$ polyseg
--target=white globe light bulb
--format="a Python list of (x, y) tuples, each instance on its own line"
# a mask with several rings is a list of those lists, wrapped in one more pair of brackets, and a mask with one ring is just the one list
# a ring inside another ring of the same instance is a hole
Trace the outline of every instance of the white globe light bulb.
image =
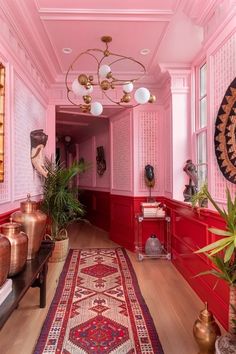
[(148, 89), (142, 87), (142, 88), (137, 89), (134, 95), (134, 97), (137, 103), (142, 104), (144, 104), (148, 102), (150, 97), (150, 93)]
[(77, 78), (72, 82), (72, 91), (73, 91), (75, 95), (79, 95), (79, 89), (80, 85)]
[(103, 77), (101, 78), (106, 78), (107, 74), (111, 72), (111, 68), (107, 65), (102, 65), (101, 67), (100, 65), (99, 72), (99, 76)]
[(128, 83), (124, 85), (123, 86), (123, 90), (125, 93), (129, 93), (132, 92), (134, 87), (132, 82)]
[(87, 91), (85, 87), (79, 84), (78, 93), (79, 91), (78, 95), (83, 96), (85, 96), (87, 93)]
[(97, 102), (93, 102), (91, 105), (90, 113), (95, 116), (99, 116), (103, 111), (103, 107), (101, 103)]

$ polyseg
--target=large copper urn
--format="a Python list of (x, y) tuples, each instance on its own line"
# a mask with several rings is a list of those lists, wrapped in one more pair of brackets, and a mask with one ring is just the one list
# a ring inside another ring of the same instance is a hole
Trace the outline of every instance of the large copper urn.
[(11, 222), (1, 225), (1, 234), (6, 237), (7, 237), (10, 242), (11, 246), (10, 268), (8, 276), (12, 276), (18, 273), (23, 269), (27, 259), (28, 239), (27, 235), (22, 231), (21, 232), (22, 225), (18, 223), (13, 222), (11, 218), (10, 221)]
[(41, 244), (44, 235), (46, 224), (47, 217), (44, 213), (37, 209), (37, 202), (31, 201), (29, 193), (27, 196), (27, 201), (21, 202), (20, 207), (20, 211), (16, 211), (11, 215), (14, 221), (22, 224), (24, 232), (28, 235), (28, 249), (27, 260), (32, 259), (36, 256)]
[(9, 240), (5, 237), (3, 237), (0, 233), (0, 287), (3, 285), (7, 278), (9, 272), (10, 266), (11, 247), (10, 244)]

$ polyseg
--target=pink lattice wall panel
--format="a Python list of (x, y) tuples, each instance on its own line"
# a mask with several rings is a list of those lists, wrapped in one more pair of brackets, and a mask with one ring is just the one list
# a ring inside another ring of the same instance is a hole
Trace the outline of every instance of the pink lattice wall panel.
[(21, 79), (19, 76), (15, 75), (14, 86), (14, 103), (13, 132), (14, 130), (13, 139), (14, 179), (14, 200), (20, 199), (26, 197), (27, 193), (31, 193), (33, 195), (38, 195), (41, 191), (41, 183), (40, 179), (33, 168), (31, 163), (30, 152), (31, 145), (30, 140), (30, 132), (37, 129), (45, 129), (46, 121), (46, 110)]
[(147, 191), (148, 188), (145, 183), (144, 176), (144, 169), (147, 164), (154, 166), (154, 171), (156, 183), (152, 190), (159, 193), (160, 188), (159, 179), (159, 175), (160, 167), (159, 169), (160, 161), (160, 152), (159, 139), (158, 132), (160, 132), (160, 119), (161, 119), (156, 111), (140, 111), (138, 117), (138, 131), (139, 131), (138, 135), (139, 139), (138, 146), (138, 169), (139, 189), (140, 192)]
[(96, 167), (96, 162), (94, 152), (95, 142), (94, 137), (91, 137), (79, 145), (79, 156), (80, 158), (84, 158), (85, 162), (89, 164), (88, 168), (85, 172), (80, 174), (79, 179), (79, 185), (83, 187), (94, 187), (95, 185), (95, 181), (93, 177), (94, 173), (95, 172), (93, 172)]
[(132, 165), (133, 161), (132, 144), (132, 117), (129, 112), (125, 112), (120, 115), (112, 120), (111, 125), (111, 150), (112, 172), (112, 193), (132, 193)]
[[(214, 99), (212, 109), (212, 120), (213, 130), (215, 127), (215, 120), (223, 98), (226, 91), (229, 85), (232, 81), (236, 74), (236, 33), (233, 33), (213, 54), (212, 67), (209, 69), (212, 76), (210, 80), (213, 84), (214, 90)], [(225, 194), (226, 186), (228, 186), (231, 191), (235, 191), (235, 185), (227, 181), (222, 174), (218, 166), (215, 156), (214, 146), (212, 143), (212, 149), (211, 153), (213, 157), (212, 159), (211, 174), (211, 188), (213, 196), (219, 201), (225, 201)]]

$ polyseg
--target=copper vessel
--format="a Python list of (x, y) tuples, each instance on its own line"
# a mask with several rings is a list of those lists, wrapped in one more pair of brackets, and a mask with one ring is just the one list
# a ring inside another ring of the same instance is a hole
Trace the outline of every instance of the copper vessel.
[(11, 216), (15, 222), (23, 224), (23, 231), (27, 234), (28, 238), (28, 247), (27, 260), (32, 259), (36, 256), (41, 244), (44, 235), (46, 224), (47, 217), (44, 213), (37, 209), (37, 202), (31, 201), (29, 193), (27, 196), (27, 201), (21, 202), (20, 207), (20, 211), (14, 212)]
[(208, 310), (207, 303), (205, 303), (205, 307), (200, 313), (199, 317), (195, 322), (193, 328), (193, 334), (196, 341), (200, 350), (199, 350), (198, 354), (214, 354), (215, 352), (215, 344), (217, 337), (221, 335), (220, 329), (216, 322), (215, 321), (212, 313)]
[(1, 232), (3, 236), (7, 237), (10, 242), (11, 246), (10, 269), (8, 275), (8, 276), (12, 276), (18, 273), (23, 269), (27, 259), (28, 239), (27, 235), (22, 231), (21, 232), (22, 225), (18, 223), (13, 222), (11, 218), (10, 221), (11, 222), (1, 225)]
[(3, 237), (0, 233), (0, 287), (3, 285), (7, 278), (9, 272), (10, 266), (11, 248), (10, 241), (5, 237)]

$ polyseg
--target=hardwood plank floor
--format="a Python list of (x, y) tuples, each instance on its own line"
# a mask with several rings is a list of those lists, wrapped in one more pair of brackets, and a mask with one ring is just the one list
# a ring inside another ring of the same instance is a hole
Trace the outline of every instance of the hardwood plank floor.
[[(203, 304), (184, 279), (170, 262), (166, 260), (147, 259), (142, 262), (136, 260), (135, 254), (128, 252), (130, 258), (136, 273), (140, 288), (151, 313), (161, 342), (164, 350), (165, 354), (196, 354), (198, 350), (192, 335), (192, 330), (193, 324), (198, 315), (199, 311), (203, 308)], [(63, 266), (63, 262), (60, 263), (50, 263), (49, 267), (47, 283), (47, 307), (43, 309), (38, 308), (39, 300), (39, 293), (38, 289), (30, 289), (24, 297), (19, 306), (13, 313), (0, 332), (0, 354), (30, 354), (32, 353), (56, 288), (61, 270)], [(74, 223), (69, 229), (70, 241), (70, 248), (103, 247), (113, 247), (118, 245), (109, 240), (107, 233), (87, 223)]]

